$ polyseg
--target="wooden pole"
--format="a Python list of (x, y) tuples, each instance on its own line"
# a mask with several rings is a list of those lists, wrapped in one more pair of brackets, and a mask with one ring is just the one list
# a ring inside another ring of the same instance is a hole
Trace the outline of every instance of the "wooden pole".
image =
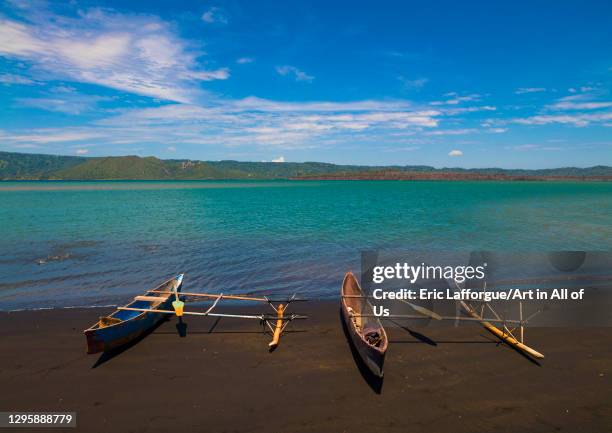
[(285, 308), (283, 304), (279, 304), (277, 311), (278, 316), (272, 340), (269, 344), (269, 349), (273, 349), (277, 347), (279, 343), (283, 325), (283, 320), (284, 308)]
[[(241, 295), (222, 295), (222, 298), (225, 299), (244, 300), (262, 302), (268, 302), (267, 298), (250, 297)], [(180, 295), (185, 296), (199, 297), (210, 298), (218, 298), (220, 294), (206, 294), (200, 293), (180, 292)], [(153, 292), (163, 294), (173, 294), (174, 292), (163, 291), (159, 291), (153, 290)]]
[(483, 320), (482, 325), (489, 331), (508, 344), (513, 346), (536, 358), (543, 359), (544, 355), (528, 346), (520, 342), (511, 336), (507, 333), (502, 331), (498, 328), (491, 324)]
[[(264, 319), (264, 315), (248, 315), (226, 314), (217, 313), (195, 312), (183, 312), (184, 315), (202, 316), (221, 317), (237, 318), (252, 319), (256, 319), (260, 320)], [(171, 314), (175, 314), (175, 312), (170, 310), (162, 310), (146, 309), (126, 307), (118, 307), (117, 310), (137, 311), (151, 313)]]
[(468, 304), (463, 301), (459, 302), (469, 315), (479, 320), (483, 327), (503, 341), (512, 346), (536, 358), (540, 359), (544, 358), (544, 355), (528, 346), (520, 342), (506, 332), (501, 330), (489, 322), (481, 318)]
[[(273, 320), (273, 317), (264, 314), (254, 315), (226, 314), (222, 313), (190, 312), (184, 311), (183, 315), (204, 316), (217, 317), (236, 318), (266, 320)], [(175, 314), (175, 312), (171, 310), (152, 309), (125, 307), (117, 307), (118, 310), (135, 311), (150, 313), (171, 314)], [(294, 314), (290, 316), (277, 317), (277, 320), (284, 321), (290, 321), (298, 319), (307, 319), (308, 316)]]
[[(507, 323), (518, 324), (521, 322), (518, 320), (499, 320), (492, 318), (473, 317), (455, 316), (437, 316), (440, 318), (435, 320), (450, 320), (472, 322), (481, 322), (484, 320), (494, 323)], [(391, 314), (387, 316), (383, 316), (372, 314), (354, 314), (354, 317), (366, 317), (377, 318), (381, 320), (388, 319), (408, 319), (421, 320), (428, 319), (430, 318), (422, 315), (411, 315)]]
[(524, 332), (523, 313), (522, 302), (523, 301), (519, 302), (519, 318), (521, 322), (520, 327), (520, 342), (523, 343), (524, 343)]

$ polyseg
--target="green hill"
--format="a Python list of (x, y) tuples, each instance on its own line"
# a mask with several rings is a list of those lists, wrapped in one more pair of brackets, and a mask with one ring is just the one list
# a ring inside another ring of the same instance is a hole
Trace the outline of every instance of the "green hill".
[(51, 178), (64, 179), (163, 179), (170, 178), (171, 174), (163, 161), (153, 157), (141, 158), (134, 156), (128, 156), (124, 157), (114, 157), (94, 158), (88, 159), (77, 165), (57, 171), (51, 174)]
[(573, 167), (537, 170), (509, 170), (497, 168), (476, 169), (448, 168), (437, 169), (429, 166), (374, 166), (340, 165), (316, 162), (290, 163), (218, 161), (164, 160), (153, 157), (126, 156), (112, 157), (81, 157), (0, 152), (0, 180), (93, 180), (116, 179), (158, 180), (221, 179), (284, 179), (300, 177), (339, 176), (367, 178), (370, 174), (379, 178), (381, 173), (408, 173), (424, 177), (450, 173), (496, 176), (529, 177), (587, 177), (612, 178), (612, 166), (599, 166), (587, 168), (577, 168)]
[(62, 170), (72, 168), (88, 160), (83, 157), (48, 155), (0, 152), (0, 179), (43, 179), (47, 178), (53, 173)]

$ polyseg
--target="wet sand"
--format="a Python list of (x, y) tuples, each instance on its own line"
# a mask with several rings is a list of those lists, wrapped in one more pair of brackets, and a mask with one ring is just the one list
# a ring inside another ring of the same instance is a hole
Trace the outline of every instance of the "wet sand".
[(186, 337), (179, 337), (174, 318), (164, 323), (146, 338), (110, 359), (85, 354), (85, 339), (81, 331), (109, 310), (101, 309), (0, 313), (0, 390), (0, 411), (76, 411), (78, 428), (65, 431), (120, 432), (387, 432), (597, 432), (612, 431), (612, 328), (569, 329), (551, 328), (528, 329), (528, 342), (547, 356), (539, 365), (494, 340), (487, 332), (475, 326), (451, 327), (389, 328), (390, 346), (385, 365), (385, 378), (381, 384), (362, 374), (354, 359), (340, 322), (337, 303), (310, 303), (294, 309), (312, 316), (309, 320), (292, 322), (275, 353), (267, 353), (268, 335), (263, 335), (257, 322), (207, 318), (187, 319)]

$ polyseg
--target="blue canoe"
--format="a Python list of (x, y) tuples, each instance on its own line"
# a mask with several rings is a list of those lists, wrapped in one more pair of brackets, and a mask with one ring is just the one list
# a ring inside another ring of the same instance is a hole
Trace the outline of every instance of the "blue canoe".
[[(111, 314), (101, 318), (96, 324), (84, 331), (87, 341), (87, 353), (92, 354), (107, 351), (125, 345), (142, 336), (153, 328), (162, 320), (167, 317), (165, 314), (124, 310), (117, 310)], [(125, 306), (130, 308), (167, 310), (171, 309), (175, 296), (164, 292), (180, 291), (182, 287), (183, 274), (181, 274), (146, 292), (146, 296), (136, 296), (134, 300)]]

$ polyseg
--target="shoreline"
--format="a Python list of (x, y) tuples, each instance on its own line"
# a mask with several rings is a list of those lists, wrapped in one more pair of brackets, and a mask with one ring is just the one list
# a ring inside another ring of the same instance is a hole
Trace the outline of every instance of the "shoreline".
[(291, 178), (288, 180), (305, 181), (309, 180), (330, 181), (438, 181), (461, 182), (477, 181), (480, 182), (540, 182), (612, 182), (612, 176), (517, 176), (495, 175), (488, 175), (444, 173), (430, 175), (424, 174), (400, 173), (396, 175), (381, 175), (379, 176), (366, 174), (362, 175), (338, 175), (303, 177), (297, 177)]
[(305, 181), (421, 181), (438, 181), (461, 182), (477, 181), (482, 182), (544, 182), (548, 181), (563, 182), (612, 182), (612, 176), (561, 176), (519, 175), (515, 176), (507, 175), (488, 175), (448, 173), (430, 174), (400, 173), (396, 175), (355, 174), (343, 175), (321, 175), (290, 177), (282, 178), (278, 177), (270, 178), (208, 178), (186, 179), (176, 178), (168, 179), (152, 178), (148, 179), (128, 178), (71, 179), (13, 178), (0, 178), (0, 183), (7, 182), (35, 182), (48, 183), (90, 182), (94, 183), (99, 182), (182, 182), (188, 183), (197, 182), (262, 182)]
[[(356, 364), (341, 326), (338, 301), (315, 301), (293, 307), (294, 312), (307, 314), (310, 319), (291, 323), (276, 352), (267, 353), (268, 335), (262, 334), (259, 324), (242, 320), (186, 319), (186, 337), (178, 337), (175, 317), (167, 321), (141, 341), (108, 359), (86, 353), (82, 331), (108, 310), (78, 309), (0, 312), (0, 336), (2, 340), (0, 386), (11, 391), (0, 396), (0, 406), (5, 411), (77, 411), (77, 431), (167, 431), (171, 429), (270, 432), (343, 431), (404, 432), (408, 429), (461, 432), (540, 431), (568, 431), (597, 432), (612, 429), (612, 396), (609, 392), (612, 363), (612, 335), (609, 328), (529, 328), (526, 339), (547, 356), (537, 365), (494, 339), (478, 326), (453, 327), (388, 327), (390, 342), (383, 383), (370, 383)], [(260, 306), (227, 307), (245, 312), (260, 310)]]
[(483, 183), (526, 184), (608, 184), (612, 182), (612, 178), (581, 177), (572, 178), (568, 177), (532, 178), (519, 177), (515, 178), (459, 178), (455, 179), (430, 177), (426, 178), (388, 178), (334, 177), (327, 177), (256, 179), (77, 179), (73, 180), (63, 179), (0, 179), (0, 192), (57, 191), (91, 191), (106, 190), (110, 191), (143, 190), (154, 190), (163, 189), (170, 190), (193, 189), (254, 188), (277, 187), (289, 187), (289, 183), (307, 185), (313, 182), (407, 182), (424, 183), (431, 182), (439, 183), (450, 182), (459, 184), (464, 183)]

